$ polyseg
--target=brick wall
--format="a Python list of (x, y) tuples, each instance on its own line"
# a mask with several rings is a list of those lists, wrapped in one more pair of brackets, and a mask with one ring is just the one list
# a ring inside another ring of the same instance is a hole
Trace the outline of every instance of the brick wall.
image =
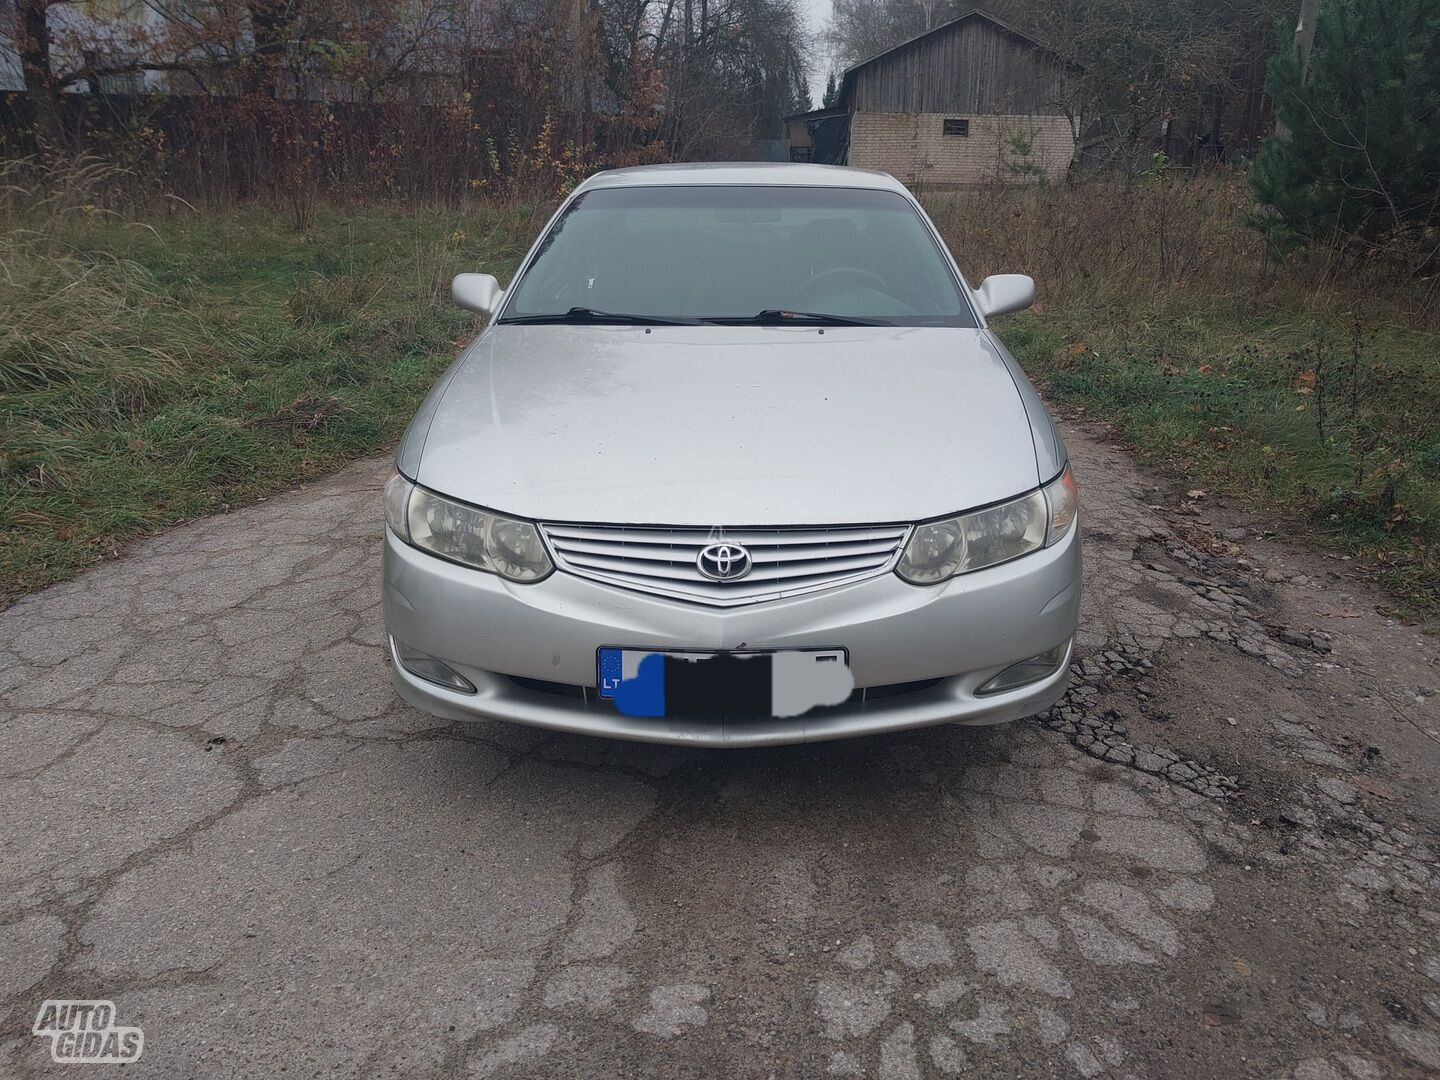
[[(888, 171), (906, 183), (972, 184), (998, 179), (1019, 182), (1063, 176), (1075, 154), (1075, 141), (1068, 118), (1054, 115), (1007, 115), (915, 114), (860, 112), (852, 116), (848, 165)], [(969, 135), (944, 134), (945, 119), (968, 120)]]

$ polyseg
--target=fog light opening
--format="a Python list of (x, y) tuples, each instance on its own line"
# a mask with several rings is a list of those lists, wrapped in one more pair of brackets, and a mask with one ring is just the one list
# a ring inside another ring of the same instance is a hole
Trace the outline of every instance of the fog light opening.
[(1047, 651), (1011, 665), (982, 685), (976, 692), (977, 696), (996, 694), (1016, 689), (1045, 679), (1053, 675), (1065, 661), (1070, 642), (1068, 640)]
[(404, 669), (419, 678), (456, 691), (469, 694), (476, 694), (476, 687), (468, 680), (454, 671), (442, 661), (400, 643), (391, 638), (395, 654)]

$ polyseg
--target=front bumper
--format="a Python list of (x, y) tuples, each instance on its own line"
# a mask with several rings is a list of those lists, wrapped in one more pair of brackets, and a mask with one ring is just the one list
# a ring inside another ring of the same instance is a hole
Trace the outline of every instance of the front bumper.
[[(990, 724), (1016, 719), (1048, 709), (1065, 691), (1070, 655), (1051, 677), (1005, 693), (977, 697), (974, 690), (1011, 664), (1073, 639), (1079, 612), (1081, 574), (1078, 529), (1052, 548), (930, 588), (910, 586), (891, 573), (831, 590), (737, 608), (714, 608), (634, 592), (558, 572), (538, 584), (522, 585), (440, 560), (405, 544), (386, 529), (384, 559), (384, 618), (391, 637), (443, 661), (477, 687), (475, 695), (453, 691), (413, 676), (391, 655), (392, 681), (405, 701), (450, 720), (505, 720), (557, 730), (655, 742), (724, 747), (757, 746), (821, 740), (947, 723)], [(820, 709), (793, 718), (749, 717), (640, 719), (625, 716), (595, 695), (597, 649), (602, 646), (663, 650), (847, 649), (857, 689), (934, 682), (924, 688)], [(534, 688), (536, 683), (581, 688), (573, 697)]]

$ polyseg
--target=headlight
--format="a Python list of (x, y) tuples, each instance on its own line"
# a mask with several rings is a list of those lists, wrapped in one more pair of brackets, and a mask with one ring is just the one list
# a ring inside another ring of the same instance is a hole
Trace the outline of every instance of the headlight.
[(451, 501), (414, 485), (397, 475), (386, 488), (386, 515), (392, 531), (415, 546), (447, 559), (519, 582), (535, 582), (548, 576), (554, 567), (534, 524), (516, 520)]
[(954, 576), (1006, 562), (1060, 541), (1075, 524), (1078, 499), (1075, 485), (1068, 466), (1061, 475), (1039, 490), (997, 506), (916, 527), (895, 570), (905, 581), (920, 585), (936, 584)]

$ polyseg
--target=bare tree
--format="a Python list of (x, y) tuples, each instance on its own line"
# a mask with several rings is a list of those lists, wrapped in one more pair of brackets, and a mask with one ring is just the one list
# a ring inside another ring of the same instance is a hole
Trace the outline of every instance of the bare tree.
[(66, 119), (78, 144), (90, 137), (93, 100), (120, 107), (124, 75), (144, 75), (148, 93), (130, 95), (124, 117), (112, 112), (106, 146), (117, 147), (115, 119), (144, 131), (156, 175), (181, 176), (216, 196), (277, 192), (295, 200), (300, 221), (318, 192), (419, 190), (450, 195), (474, 187), (557, 191), (600, 162), (747, 155), (754, 137), (779, 137), (783, 116), (809, 107), (805, 55), (811, 43), (795, 0), (130, 0), (120, 8), (98, 8), (87, 0), (0, 0), (14, 15), (13, 42), (43, 147), (62, 147)]
[(956, 12), (951, 0), (834, 0), (833, 16), (824, 33), (824, 37), (840, 69), (847, 68), (946, 21)]
[(1223, 119), (1229, 99), (1241, 91), (1257, 91), (1263, 79), (1263, 60), (1274, 48), (1277, 21), (1293, 15), (1296, 0), (1007, 0), (1005, 10), (1010, 22), (1050, 45), (1077, 68), (1075, 113), (1105, 116), (1112, 145), (1121, 157), (1132, 154), (1140, 139), (1162, 122), (1182, 120), (1215, 143), (1224, 138)]
[(666, 143), (678, 158), (709, 157), (736, 153), (753, 136), (778, 137), (783, 116), (809, 108), (806, 68), (807, 37), (795, 0), (667, 0), (659, 25), (656, 50), (666, 86), (663, 129)]

